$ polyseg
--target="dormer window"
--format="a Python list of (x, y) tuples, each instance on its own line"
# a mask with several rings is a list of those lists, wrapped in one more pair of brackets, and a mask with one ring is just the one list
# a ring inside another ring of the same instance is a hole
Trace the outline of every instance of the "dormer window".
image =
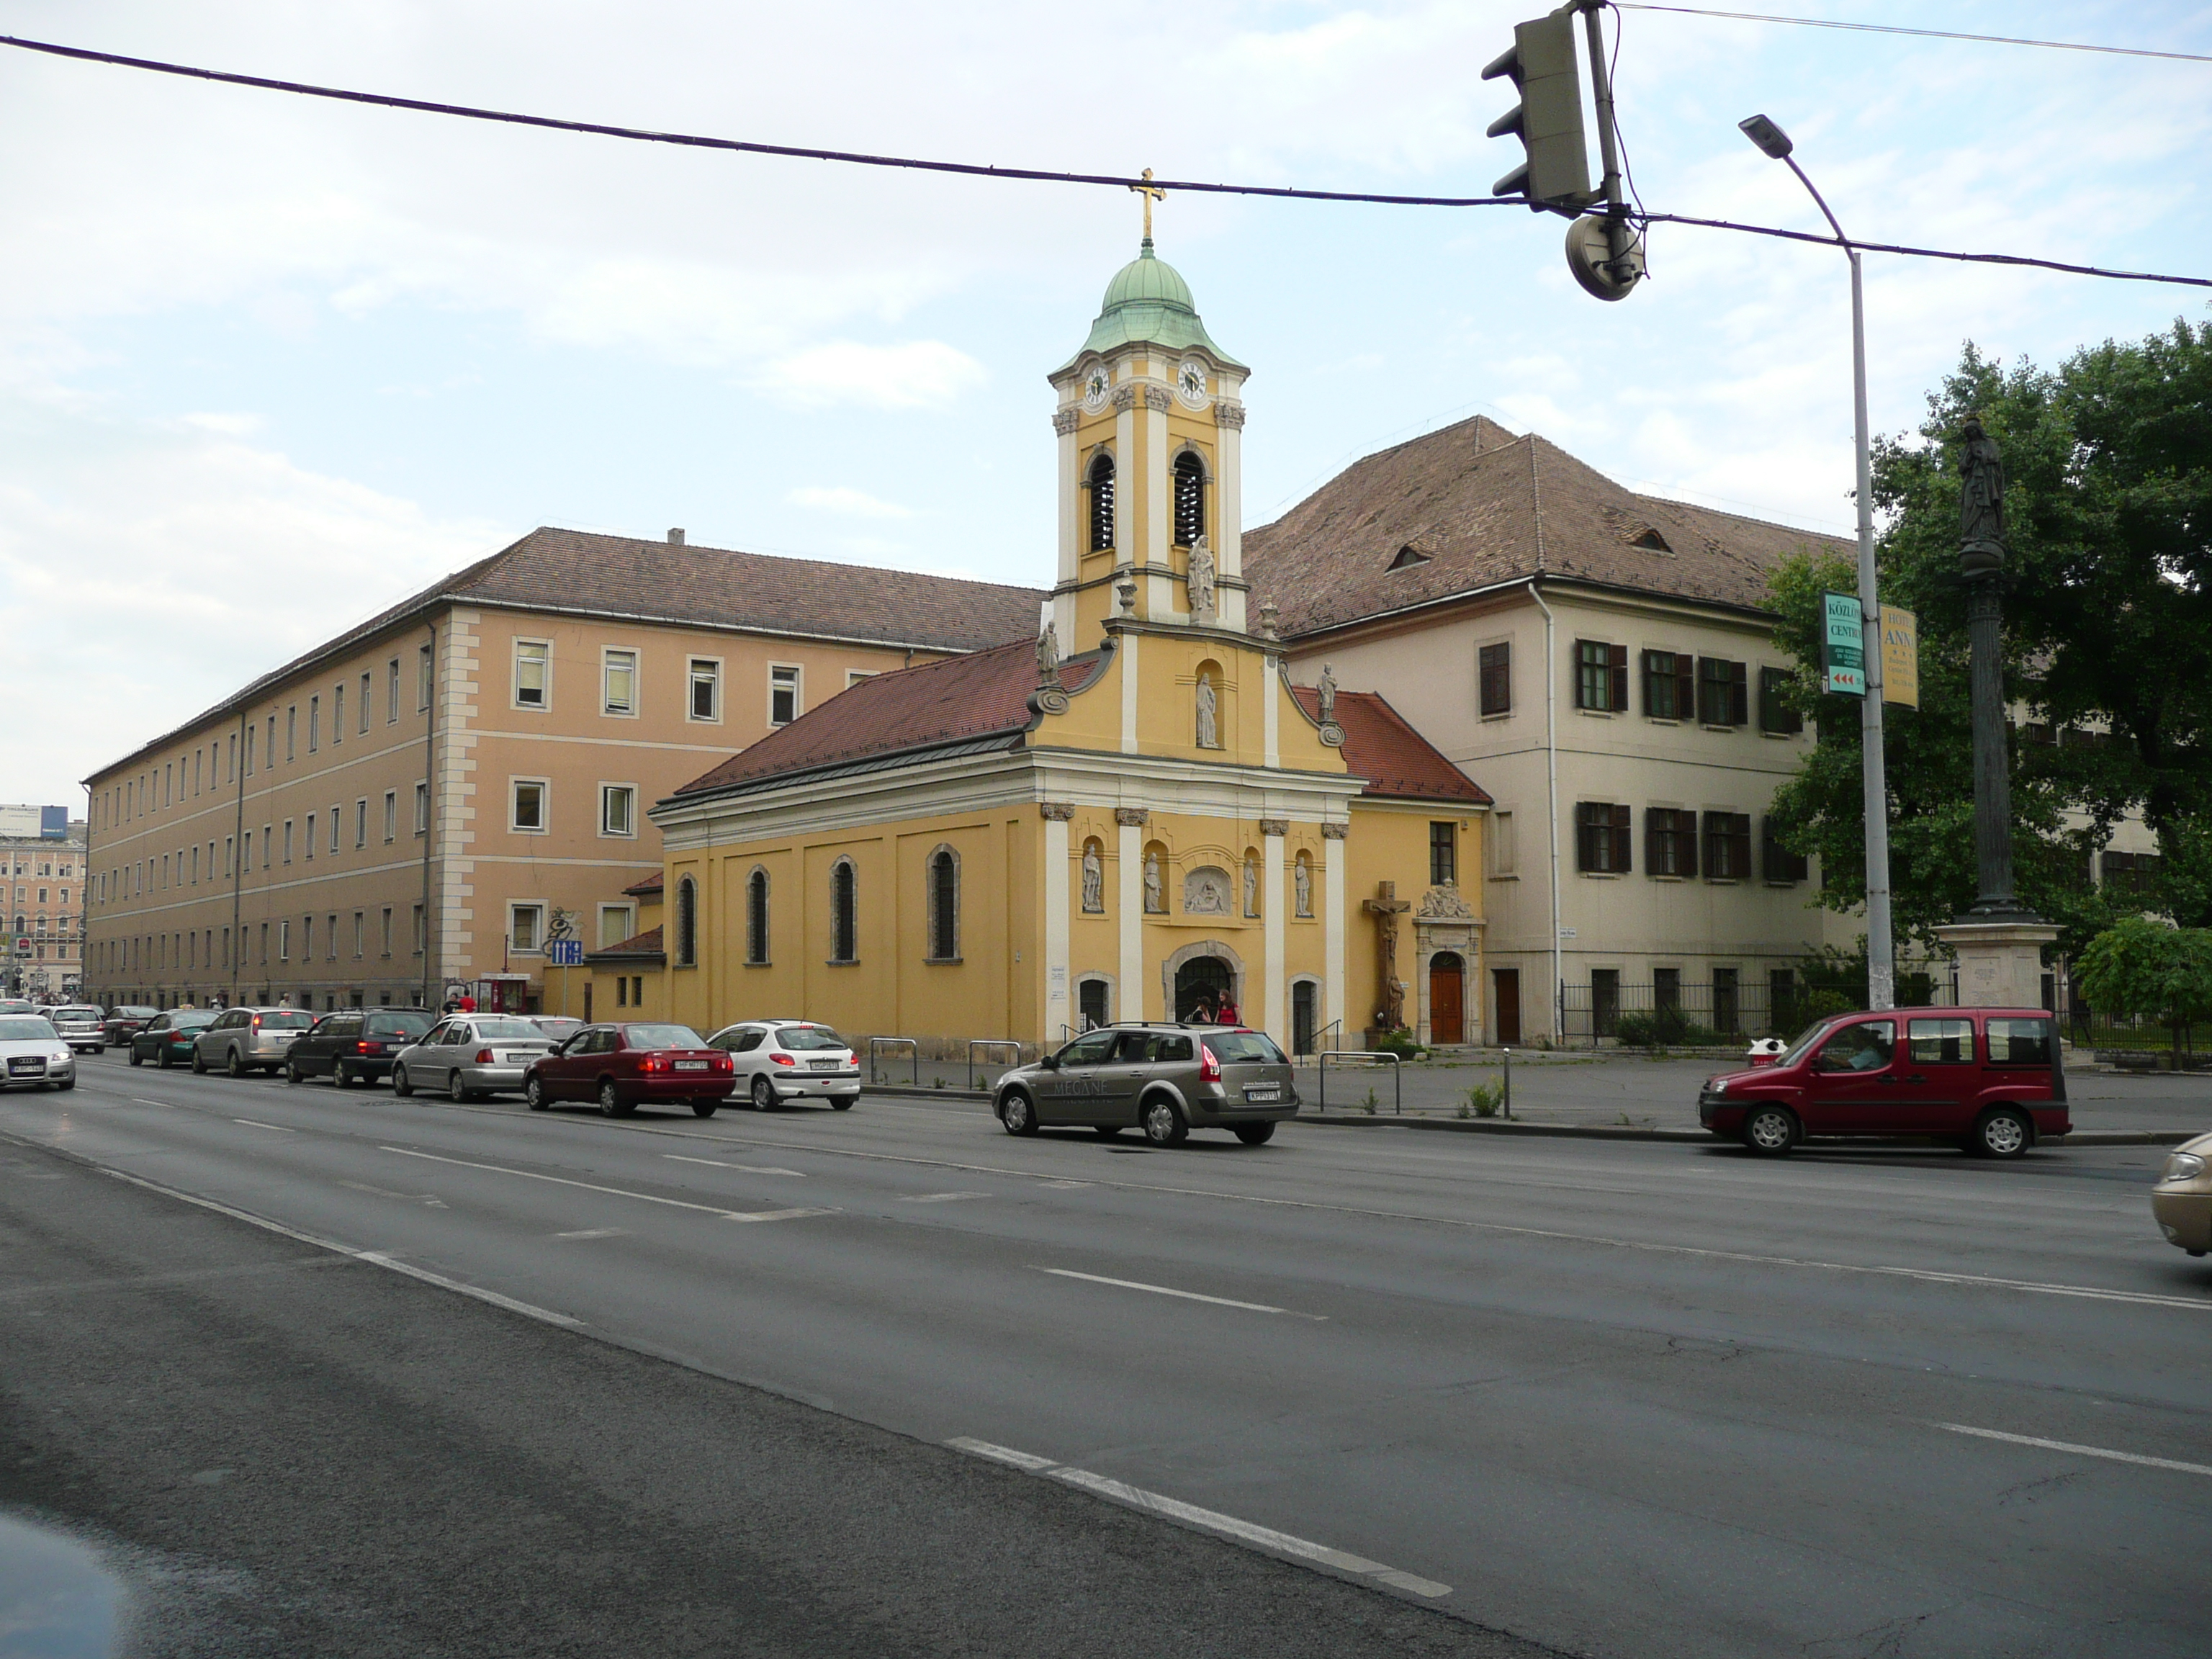
[(1671, 555), (1674, 550), (1660, 532), (1655, 528), (1647, 527), (1632, 541), (1631, 545), (1639, 549)]
[(1410, 544), (1401, 546), (1388, 568), (1391, 571), (1401, 570), (1431, 562), (1431, 556), (1422, 552)]
[(1112, 455), (1103, 450), (1095, 456), (1087, 474), (1085, 486), (1090, 494), (1089, 531), (1089, 550), (1094, 553), (1109, 551), (1115, 546), (1115, 471)]
[(1205, 474), (1203, 462), (1196, 453), (1187, 450), (1176, 456), (1173, 467), (1173, 493), (1174, 538), (1176, 546), (1193, 546), (1206, 532), (1205, 510)]

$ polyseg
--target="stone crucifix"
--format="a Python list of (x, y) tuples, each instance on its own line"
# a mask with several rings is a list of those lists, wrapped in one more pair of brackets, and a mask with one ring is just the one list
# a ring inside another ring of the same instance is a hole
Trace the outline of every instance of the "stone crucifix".
[(1386, 1031), (1403, 1028), (1403, 987), (1396, 970), (1398, 916), (1412, 908), (1409, 902), (1397, 899), (1394, 881), (1378, 882), (1376, 896), (1364, 902), (1363, 908), (1377, 919), (1379, 939), (1380, 998), (1376, 1017), (1377, 1026)]

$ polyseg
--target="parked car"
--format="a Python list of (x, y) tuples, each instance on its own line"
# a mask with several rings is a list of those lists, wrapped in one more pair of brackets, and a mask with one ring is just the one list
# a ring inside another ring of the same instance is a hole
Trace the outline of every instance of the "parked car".
[(554, 1042), (532, 1021), (513, 1015), (451, 1015), (397, 1055), (392, 1078), (395, 1095), (410, 1097), (416, 1087), (443, 1090), (456, 1103), (476, 1099), (488, 1093), (520, 1090), (528, 1065), (553, 1050)]
[(585, 1021), (563, 1016), (540, 1016), (526, 1017), (556, 1047), (584, 1028)]
[(2152, 1212), (2167, 1241), (2193, 1257), (2202, 1257), (2212, 1251), (2212, 1134), (2205, 1134), (2183, 1143), (2168, 1155), (2151, 1194)]
[(102, 1009), (91, 1005), (64, 1005), (55, 1009), (49, 1018), (62, 1039), (73, 1052), (102, 1053), (106, 1045)]
[(708, 1039), (709, 1046), (730, 1054), (736, 1075), (733, 1093), (744, 1093), (756, 1109), (767, 1109), (785, 1100), (824, 1099), (836, 1110), (847, 1110), (859, 1099), (860, 1083), (859, 1061), (852, 1048), (831, 1027), (791, 1018), (741, 1022), (725, 1028)]
[(532, 1110), (543, 1110), (556, 1101), (593, 1101), (607, 1116), (628, 1116), (641, 1103), (688, 1104), (698, 1117), (711, 1117), (734, 1088), (734, 1070), (730, 1054), (708, 1046), (690, 1027), (664, 1021), (591, 1024), (526, 1068), (524, 1082), (525, 1098)]
[(325, 1015), (291, 1044), (284, 1058), (287, 1082), (301, 1085), (311, 1077), (328, 1075), (338, 1088), (350, 1087), (356, 1082), (374, 1083), (389, 1075), (400, 1051), (428, 1032), (433, 1017), (422, 1009), (349, 1009)]
[(191, 1066), (197, 1073), (219, 1068), (234, 1079), (257, 1070), (272, 1076), (278, 1070), (294, 1041), (313, 1025), (315, 1017), (308, 1011), (283, 1006), (263, 1007), (242, 1006), (225, 1010), (195, 1039)]
[(21, 1087), (74, 1089), (76, 1082), (74, 1052), (58, 1034), (52, 1022), (36, 1014), (0, 1014), (0, 1088)]
[(190, 1062), (198, 1035), (216, 1018), (219, 1010), (187, 1008), (157, 1012), (130, 1039), (129, 1062), (135, 1066), (150, 1060), (161, 1068)]
[(119, 1005), (109, 1009), (103, 1022), (103, 1034), (106, 1045), (125, 1048), (132, 1037), (161, 1011), (149, 1006)]
[(37, 1006), (27, 1000), (13, 998), (0, 998), (0, 1015), (16, 1014), (37, 1016)]
[(1136, 1125), (1155, 1146), (1178, 1146), (1193, 1127), (1224, 1127), (1248, 1146), (1262, 1146), (1273, 1137), (1279, 1121), (1295, 1115), (1299, 1105), (1291, 1065), (1266, 1034), (1243, 1028), (1157, 1024), (1123, 1024), (1090, 1031), (1033, 1064), (1002, 1074), (994, 1094), (994, 1111), (1009, 1134), (1029, 1135), (1044, 1125), (1081, 1125), (1108, 1137)]
[(1810, 1029), (1767, 1066), (1707, 1079), (1699, 1099), (1700, 1123), (1717, 1136), (1739, 1139), (1755, 1153), (1781, 1157), (1807, 1135), (1931, 1135), (1955, 1142), (1970, 1153), (2004, 1159), (2022, 1156), (2042, 1137), (2063, 1136), (2072, 1129), (2055, 1020), (2043, 1009), (1919, 1008), (1852, 1012), (1829, 1018)]

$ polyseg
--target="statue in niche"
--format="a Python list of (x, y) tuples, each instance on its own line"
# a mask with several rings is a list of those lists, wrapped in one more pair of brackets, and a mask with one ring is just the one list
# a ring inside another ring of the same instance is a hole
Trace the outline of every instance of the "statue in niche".
[(1182, 908), (1187, 915), (1226, 916), (1231, 914), (1231, 890), (1228, 872), (1214, 866), (1202, 866), (1188, 872), (1186, 878)]
[(1086, 913), (1096, 914), (1103, 912), (1103, 860), (1098, 845), (1095, 842), (1086, 845), (1082, 854), (1082, 909)]
[(1200, 748), (1215, 749), (1221, 747), (1218, 737), (1217, 696), (1209, 677), (1201, 672), (1196, 681), (1197, 744)]
[(1243, 914), (1248, 918), (1259, 917), (1259, 865), (1256, 858), (1248, 854), (1243, 866)]
[(1295, 865), (1293, 872), (1297, 915), (1303, 919), (1313, 916), (1312, 902), (1312, 874), (1310, 862), (1301, 858)]
[(1165, 909), (1162, 873), (1158, 854), (1156, 851), (1146, 854), (1144, 869), (1144, 908), (1147, 914), (1164, 914)]
[(1036, 659), (1040, 684), (1056, 687), (1060, 683), (1060, 658), (1054, 622), (1048, 619), (1036, 641)]
[(1330, 664), (1324, 663), (1322, 672), (1316, 687), (1320, 723), (1324, 726), (1334, 724), (1337, 685)]
[(1215, 604), (1216, 567), (1209, 538), (1201, 533), (1194, 544), (1189, 555), (1186, 580), (1189, 609), (1194, 621), (1206, 622), (1212, 620)]

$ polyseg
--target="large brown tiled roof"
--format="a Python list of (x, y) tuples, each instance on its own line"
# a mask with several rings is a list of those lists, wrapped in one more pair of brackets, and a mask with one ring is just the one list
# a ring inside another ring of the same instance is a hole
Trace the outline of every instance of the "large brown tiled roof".
[(252, 700), (264, 690), (408, 620), (452, 602), (487, 604), (684, 626), (775, 633), (934, 651), (970, 651), (1036, 635), (1044, 591), (966, 580), (540, 526), (501, 551), (441, 579), (244, 686), (224, 700), (100, 769), (102, 775)]
[[(676, 799), (782, 775), (797, 774), (868, 757), (1022, 732), (1034, 720), (1027, 701), (1038, 684), (1035, 641), (1027, 636), (1001, 647), (866, 678), (676, 791)], [(1062, 663), (1062, 684), (1071, 692), (1086, 686), (1104, 659), (1102, 653), (1086, 653)]]
[[(1341, 750), (1351, 773), (1367, 781), (1362, 793), (1366, 796), (1449, 800), (1488, 805), (1492, 799), (1409, 725), (1381, 695), (1369, 692), (1338, 691), (1334, 714), (1345, 735)], [(1319, 691), (1314, 687), (1295, 687), (1294, 696), (1310, 717), (1319, 720)]]
[(1854, 551), (1848, 540), (1632, 492), (1535, 434), (1517, 435), (1480, 416), (1358, 460), (1277, 521), (1244, 532), (1242, 561), (1256, 599), (1276, 602), (1285, 634), (1304, 635), (1539, 574), (1743, 608), (1766, 608), (1768, 572), (1797, 550)]

